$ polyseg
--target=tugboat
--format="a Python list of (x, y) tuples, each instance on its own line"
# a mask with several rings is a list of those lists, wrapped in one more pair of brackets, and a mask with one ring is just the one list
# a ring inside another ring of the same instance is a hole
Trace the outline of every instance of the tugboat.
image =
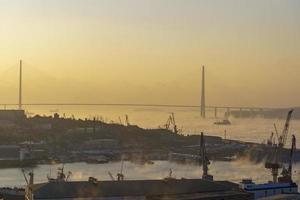
[[(283, 194), (298, 194), (298, 186), (292, 179), (292, 169), (293, 155), (296, 149), (296, 139), (294, 135), (292, 135), (292, 144), (290, 152), (289, 164), (287, 168), (282, 164), (278, 162), (278, 154), (280, 150), (283, 147), (280, 142), (276, 148), (275, 146), (275, 155), (274, 162), (266, 162), (265, 164), (265, 168), (270, 169), (274, 180), (264, 184), (255, 184), (251, 179), (247, 179), (243, 180), (240, 184), (240, 188), (246, 191), (246, 192), (253, 193), (255, 199), (258, 199), (271, 196)], [(282, 169), (281, 175), (282, 176), (278, 177), (278, 172), (281, 167)]]

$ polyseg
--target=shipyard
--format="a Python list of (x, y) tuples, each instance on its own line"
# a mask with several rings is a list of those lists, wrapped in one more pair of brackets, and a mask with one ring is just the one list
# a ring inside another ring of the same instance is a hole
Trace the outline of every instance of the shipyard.
[(300, 62), (299, 58), (300, 46), (300, 3), (296, 0), (250, 0), (221, 0), (215, 1), (177, 0), (0, 0), (0, 200), (206, 200), (300, 200), (300, 95), (299, 90)]

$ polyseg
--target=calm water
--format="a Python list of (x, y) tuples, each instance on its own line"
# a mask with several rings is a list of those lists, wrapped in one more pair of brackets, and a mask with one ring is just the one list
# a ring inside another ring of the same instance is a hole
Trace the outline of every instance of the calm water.
[[(174, 111), (177, 124), (184, 134), (198, 134), (202, 131), (209, 135), (214, 135), (224, 137), (224, 131), (226, 128), (227, 138), (245, 141), (259, 142), (260, 143), (266, 140), (270, 135), (271, 131), (274, 131), (273, 124), (276, 123), (280, 133), (284, 124), (284, 120), (255, 118), (251, 119), (229, 119), (233, 122), (231, 126), (217, 126), (212, 123), (217, 120), (213, 116), (213, 112), (208, 112), (208, 118), (204, 120), (200, 117), (199, 109), (187, 108), (154, 108), (112, 107), (97, 106), (95, 107), (82, 106), (78, 107), (64, 106), (56, 106), (44, 107), (26, 107), (27, 112), (32, 115), (37, 114), (53, 115), (54, 110), (67, 117), (75, 116), (75, 118), (92, 118), (95, 116), (101, 117), (108, 122), (118, 122), (120, 116), (123, 122), (126, 114), (128, 114), (131, 124), (135, 124), (145, 128), (156, 128), (165, 124), (170, 113)], [(125, 162), (124, 171), (127, 179), (139, 179), (143, 178), (156, 179), (167, 177), (170, 167), (173, 171), (173, 175), (178, 178), (184, 177), (187, 178), (196, 178), (201, 176), (201, 169), (195, 165), (183, 165), (172, 163), (165, 161), (158, 161), (153, 165), (141, 165)], [(264, 168), (263, 164), (254, 164), (244, 160), (230, 162), (213, 162), (210, 167), (210, 173), (214, 175), (217, 180), (230, 180), (238, 183), (242, 178), (251, 178), (258, 182), (264, 182), (271, 179), (270, 172)], [(73, 171), (72, 180), (87, 180), (89, 176), (93, 176), (101, 180), (109, 180), (108, 171), (115, 175), (120, 169), (121, 163), (110, 163), (101, 165), (97, 165), (81, 163), (76, 163), (72, 164), (66, 164), (66, 170)], [(0, 186), (22, 186), (25, 182), (20, 169), (2, 169), (0, 172)], [(46, 181), (47, 174), (55, 175), (56, 169), (59, 165), (41, 165), (34, 169), (36, 182)], [(297, 138), (300, 138), (300, 122), (296, 120), (291, 120), (291, 133), (295, 134)], [(296, 164), (295, 168), (294, 179), (299, 182), (300, 165)], [(219, 119), (222, 119), (223, 113), (219, 112)], [(291, 134), (289, 134), (288, 141), (289, 143)], [(300, 145), (300, 139), (296, 144)]]

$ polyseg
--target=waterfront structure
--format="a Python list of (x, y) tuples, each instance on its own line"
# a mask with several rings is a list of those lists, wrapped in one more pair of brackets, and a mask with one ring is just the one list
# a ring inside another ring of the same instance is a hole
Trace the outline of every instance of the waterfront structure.
[(112, 181), (98, 181), (94, 178), (90, 178), (90, 181), (66, 182), (50, 182), (46, 183), (29, 185), (26, 189), (26, 199), (29, 200), (50, 199), (54, 200), (65, 199), (86, 199), (109, 200), (122, 200), (126, 199), (143, 200), (153, 199), (151, 200), (175, 199), (179, 200), (182, 199), (199, 200), (203, 199), (218, 200), (234, 200), (248, 200), (253, 199), (252, 195), (243, 191), (236, 189), (229, 184), (198, 179), (178, 179), (168, 178), (161, 180), (134, 180)]
[(250, 180), (243, 180), (243, 181), (240, 186), (241, 188), (242, 189), (250, 193), (252, 193), (254, 194), (254, 198), (257, 199), (283, 194), (298, 194), (298, 186), (297, 184), (293, 182), (281, 183), (270, 183), (260, 184), (256, 184)]

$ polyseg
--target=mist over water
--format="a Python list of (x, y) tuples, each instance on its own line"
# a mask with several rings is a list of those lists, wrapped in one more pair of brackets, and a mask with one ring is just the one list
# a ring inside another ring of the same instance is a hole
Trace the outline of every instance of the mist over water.
[[(197, 165), (190, 164), (186, 165), (165, 161), (155, 161), (153, 165), (141, 165), (128, 162), (124, 162), (124, 167), (123, 171), (126, 180), (151, 179), (163, 179), (169, 175), (169, 170), (172, 169), (172, 176), (176, 178), (200, 178), (202, 174), (202, 168)], [(264, 168), (263, 164), (254, 164), (244, 160), (228, 162), (211, 162), (209, 173), (213, 175), (215, 180), (229, 180), (238, 183), (245, 178), (251, 178), (258, 183), (263, 183), (272, 179), (270, 171)], [(65, 172), (72, 171), (71, 181), (85, 181), (92, 176), (100, 180), (111, 180), (108, 174), (109, 171), (115, 176), (120, 170), (121, 166), (121, 162), (111, 162), (113, 163), (101, 164), (93, 164), (79, 163), (65, 164)], [(4, 169), (0, 170), (1, 181), (0, 186), (8, 186), (12, 187), (16, 186), (20, 187), (25, 185), (25, 181), (22, 174), (21, 169), (13, 168), (11, 169)], [(40, 165), (33, 169), (35, 177), (35, 182), (38, 183), (47, 181), (47, 175), (54, 177), (56, 176), (56, 168), (63, 166), (60, 164), (55, 164), (53, 165)], [(300, 165), (296, 164), (294, 167), (294, 179), (298, 184), (300, 181), (299, 175), (300, 169)], [(28, 173), (31, 169), (27, 169)]]
[[(217, 120), (223, 120), (224, 110), (218, 113), (219, 118), (215, 120), (213, 111), (208, 111), (208, 116), (205, 120), (201, 118), (199, 110), (195, 108), (168, 108), (132, 107), (88, 106), (51, 106), (31, 107), (27, 106), (25, 109), (31, 117), (36, 114), (45, 115), (53, 115), (54, 111), (59, 113), (62, 116), (80, 118), (86, 118), (101, 117), (108, 123), (115, 122), (119, 122), (119, 116), (124, 124), (125, 114), (128, 114), (130, 122), (144, 128), (156, 128), (165, 124), (171, 112), (175, 113), (176, 122), (183, 134), (199, 134), (202, 130), (207, 135), (219, 136), (224, 138), (224, 130), (226, 129), (228, 139), (247, 141), (261, 143), (269, 138), (271, 131), (275, 131), (273, 125), (275, 122), (280, 133), (286, 120), (278, 119), (264, 119), (260, 118), (242, 119), (231, 118), (232, 126), (219, 126), (212, 124)], [(161, 179), (169, 175), (169, 169), (172, 169), (174, 178), (199, 178), (202, 173), (201, 167), (192, 164), (186, 165), (178, 164), (165, 161), (155, 161), (154, 165), (142, 165), (126, 162), (124, 166), (124, 172), (126, 179)], [(251, 178), (257, 182), (266, 182), (271, 179), (271, 174), (269, 170), (265, 169), (263, 163), (257, 164), (252, 163), (247, 160), (239, 160), (231, 162), (212, 162), (210, 166), (210, 174), (214, 175), (216, 180), (227, 180), (235, 182), (239, 182), (244, 178)], [(80, 163), (66, 164), (64, 170), (73, 172), (71, 180), (86, 180), (91, 176), (98, 178), (100, 180), (109, 180), (108, 171), (115, 175), (121, 169), (121, 163), (115, 162), (101, 165)], [(16, 168), (11, 169), (1, 169), (0, 172), (1, 181), (0, 186), (21, 186), (25, 184), (21, 170)], [(62, 165), (40, 165), (34, 168), (35, 178), (35, 182), (41, 182), (45, 181), (48, 174), (55, 176), (57, 167)], [(298, 139), (300, 136), (300, 121), (292, 119), (287, 144), (290, 145), (291, 134), (295, 134)], [(300, 164), (294, 164), (294, 180), (299, 183)], [(296, 145), (300, 146), (300, 140), (299, 138)]]

